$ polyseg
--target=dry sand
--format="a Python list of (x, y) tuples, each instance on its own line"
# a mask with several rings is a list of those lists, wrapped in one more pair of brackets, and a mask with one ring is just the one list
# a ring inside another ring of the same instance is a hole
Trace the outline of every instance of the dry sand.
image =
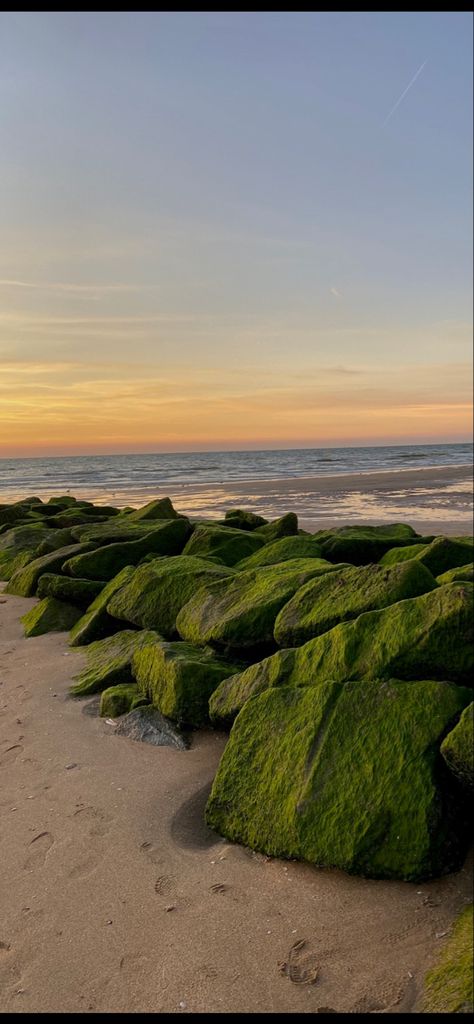
[[(84, 659), (83, 651), (68, 649), (66, 633), (25, 639), (18, 617), (36, 602), (3, 594), (0, 598), (0, 763), (2, 777), (0, 851), (0, 1011), (5, 1012), (268, 1012), (316, 1012), (322, 1007), (354, 1012), (400, 1012), (413, 1010), (424, 973), (434, 959), (457, 913), (471, 899), (471, 871), (468, 863), (459, 873), (425, 884), (366, 880), (293, 862), (270, 859), (219, 839), (203, 823), (203, 805), (225, 741), (224, 733), (196, 732), (190, 751), (156, 748), (115, 736), (113, 725), (83, 712), (90, 703), (68, 699), (68, 685)], [(319, 971), (315, 984), (293, 982), (280, 968), (297, 940), (307, 941), (295, 959), (296, 968)]]

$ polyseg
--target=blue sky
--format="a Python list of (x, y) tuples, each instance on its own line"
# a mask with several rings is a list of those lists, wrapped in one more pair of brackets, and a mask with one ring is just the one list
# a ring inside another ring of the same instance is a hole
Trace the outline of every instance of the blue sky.
[[(75, 450), (79, 444), (96, 451), (302, 444), (467, 439), (470, 435), (470, 379), (472, 300), (472, 15), (467, 13), (47, 13), (12, 12), (0, 16), (0, 66), (4, 101), (0, 130), (3, 252), (0, 257), (0, 356), (6, 369), (3, 392), (5, 455)], [(386, 118), (424, 61), (425, 66), (391, 117)], [(77, 422), (83, 423), (83, 442), (77, 440)]]

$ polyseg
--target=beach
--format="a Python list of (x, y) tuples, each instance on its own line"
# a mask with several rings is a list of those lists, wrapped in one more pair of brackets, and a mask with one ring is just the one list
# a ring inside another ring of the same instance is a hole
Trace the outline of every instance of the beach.
[[(95, 701), (71, 699), (67, 693), (73, 675), (83, 665), (84, 651), (69, 648), (65, 632), (25, 639), (19, 617), (37, 601), (4, 594), (0, 596), (0, 763), (2, 771), (0, 998), (1, 1012), (226, 1012), (410, 1012), (415, 1008), (425, 971), (432, 964), (457, 914), (471, 900), (471, 866), (429, 883), (375, 881), (267, 857), (222, 840), (204, 825), (203, 808), (226, 738), (224, 732), (196, 731), (189, 751), (153, 747), (114, 735), (115, 726), (93, 715)], [(292, 956), (299, 971), (300, 984), (292, 982), (285, 968)], [(291, 948), (304, 939), (305, 945), (290, 954)]]

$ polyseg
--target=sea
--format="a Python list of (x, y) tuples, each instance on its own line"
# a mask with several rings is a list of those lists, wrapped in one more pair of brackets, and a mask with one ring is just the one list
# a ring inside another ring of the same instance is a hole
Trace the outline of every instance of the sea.
[[(66, 493), (102, 504), (137, 507), (158, 496), (170, 495), (180, 511), (213, 517), (221, 515), (224, 509), (236, 504), (254, 508), (266, 515), (278, 515), (291, 508), (310, 518), (314, 500), (310, 503), (301, 482), (309, 478), (333, 477), (340, 491), (344, 475), (357, 474), (361, 480), (357, 496), (346, 495), (345, 502), (339, 497), (339, 512), (343, 520), (357, 513), (370, 518), (376, 511), (373, 496), (369, 495), (365, 507), (362, 499), (364, 475), (376, 472), (388, 473), (417, 468), (470, 467), (473, 460), (473, 443), (448, 444), (406, 445), (196, 452), (150, 453), (0, 459), (0, 502), (12, 502), (34, 494), (45, 500), (53, 496)], [(454, 495), (448, 481), (444, 494), (430, 497), (426, 489), (421, 488), (413, 506), (415, 513), (417, 500), (423, 516), (428, 502), (437, 504), (442, 519), (454, 506)], [(464, 521), (470, 513), (471, 488), (468, 480), (454, 486), (458, 502), (457, 513)], [(294, 481), (294, 486), (280, 494), (278, 481)], [(243, 501), (241, 484), (246, 482), (249, 501)], [(397, 506), (393, 499), (388, 513), (395, 516)], [(260, 491), (258, 484), (263, 481), (274, 483)], [(406, 500), (401, 503), (406, 514)]]

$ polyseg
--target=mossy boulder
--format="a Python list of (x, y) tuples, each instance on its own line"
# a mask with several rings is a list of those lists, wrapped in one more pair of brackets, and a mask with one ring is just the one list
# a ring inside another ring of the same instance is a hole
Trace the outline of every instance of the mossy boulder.
[(281, 538), (271, 543), (266, 544), (254, 554), (243, 560), (236, 566), (240, 570), (251, 569), (274, 564), (296, 558), (322, 558), (321, 547), (309, 536), (296, 535)]
[(249, 532), (234, 528), (200, 523), (195, 528), (182, 553), (186, 555), (201, 556), (218, 556), (227, 566), (233, 566), (244, 558), (252, 554), (266, 543), (255, 531)]
[(102, 691), (113, 685), (134, 683), (134, 679), (131, 668), (132, 660), (134, 653), (143, 647), (159, 640), (159, 635), (152, 631), (146, 631), (124, 630), (111, 636), (92, 643), (85, 649), (86, 660), (85, 667), (73, 678), (77, 681), (71, 688), (71, 693), (75, 696), (82, 696)]
[(443, 741), (441, 748), (441, 753), (448, 767), (464, 785), (474, 788), (474, 702), (469, 705), (463, 712), (459, 721)]
[(378, 561), (392, 547), (403, 546), (419, 542), (419, 535), (407, 524), (400, 523), (381, 526), (347, 526), (326, 531), (318, 531), (314, 536), (316, 540), (321, 546), (323, 557), (334, 562), (348, 562), (356, 565), (360, 565)]
[(60, 601), (70, 602), (83, 609), (87, 609), (103, 589), (104, 585), (102, 581), (93, 581), (49, 573), (45, 573), (38, 579), (37, 594), (39, 598), (53, 597)]
[(113, 718), (125, 714), (138, 707), (145, 705), (148, 701), (139, 692), (136, 683), (124, 683), (112, 686), (103, 691), (101, 695), (99, 713), (101, 717), (109, 717)]
[(273, 630), (276, 617), (280, 610), (306, 581), (333, 568), (330, 564), (316, 558), (292, 560), (238, 573), (229, 578), (208, 584), (200, 589), (182, 609), (177, 617), (176, 624), (179, 633), (185, 640), (199, 644), (211, 644), (221, 648), (242, 651), (256, 651), (274, 645)]
[[(435, 578), (449, 570), (464, 566), (467, 562), (472, 561), (473, 547), (473, 541), (471, 537), (452, 537), (438, 536), (420, 549), (417, 544), (417, 550), (413, 556), (428, 568)], [(381, 560), (381, 564), (392, 564), (410, 556), (404, 547), (397, 550), (388, 551)]]
[(418, 596), (436, 588), (437, 584), (429, 571), (421, 563), (412, 560), (387, 568), (380, 565), (355, 566), (325, 573), (301, 587), (281, 610), (275, 622), (274, 633), (275, 639), (280, 647), (296, 647), (329, 630), (339, 623), (354, 619), (363, 612), (386, 607), (401, 600)]
[(165, 555), (176, 555), (180, 553), (190, 532), (190, 525), (184, 518), (154, 523), (149, 532), (140, 539), (124, 542), (108, 544), (68, 560), (64, 567), (64, 572), (77, 577), (101, 580), (110, 580), (126, 565), (136, 565), (144, 555), (150, 552)]
[(128, 515), (128, 519), (132, 522), (141, 522), (147, 520), (161, 520), (178, 519), (178, 514), (174, 508), (168, 496), (163, 498), (152, 500), (144, 506), (135, 510)]
[(51, 597), (46, 597), (20, 618), (24, 628), (25, 637), (31, 637), (40, 635), (50, 632), (69, 631), (81, 615), (81, 610), (76, 606)]
[(45, 573), (60, 573), (67, 561), (75, 556), (79, 556), (92, 551), (93, 545), (78, 543), (64, 547), (32, 560), (23, 568), (18, 569), (11, 577), (5, 589), (8, 593), (26, 597), (34, 596), (40, 576)]
[(471, 562), (463, 566), (451, 569), (436, 577), (436, 580), (438, 584), (442, 585), (453, 582), (474, 582), (474, 564)]
[(50, 535), (52, 531), (48, 531), (42, 523), (32, 523), (27, 525), (19, 525), (7, 528), (0, 537), (0, 579), (7, 580), (18, 570), (22, 568), (36, 556), (36, 552), (41, 541)]
[(71, 631), (69, 640), (70, 646), (81, 646), (89, 644), (123, 628), (122, 623), (111, 617), (107, 611), (107, 604), (114, 593), (131, 580), (135, 570), (135, 566), (126, 566), (113, 579), (103, 586), (99, 593), (75, 625)]
[(390, 548), (380, 559), (379, 564), (385, 567), (390, 567), (402, 562), (413, 559), (425, 552), (429, 544), (424, 543), (416, 543), (400, 547)]
[(236, 509), (230, 509), (225, 514), (224, 521), (219, 521), (223, 525), (247, 531), (252, 531), (258, 527), (267, 525), (268, 520), (263, 517), (248, 510)]
[(45, 537), (39, 543), (36, 553), (36, 557), (40, 557), (44, 555), (58, 550), (75, 543), (75, 539), (72, 535), (70, 529), (60, 528), (62, 529), (53, 529), (49, 528)]
[(293, 536), (298, 534), (298, 521), (296, 513), (290, 512), (275, 520), (269, 522), (262, 526), (257, 527), (257, 532), (259, 536), (263, 537), (266, 543), (271, 543), (283, 537)]
[(228, 567), (220, 566), (192, 556), (181, 555), (173, 557), (159, 559), (145, 563), (137, 568), (131, 580), (112, 596), (107, 606), (107, 611), (116, 619), (126, 621), (143, 628), (155, 628), (167, 639), (172, 639), (177, 636), (176, 625), (176, 617), (181, 609), (199, 588), (205, 584), (228, 578), (235, 571)]
[(223, 680), (214, 691), (209, 701), (209, 714), (211, 722), (216, 726), (222, 728), (229, 728), (244, 705), (250, 697), (254, 697), (268, 689), (285, 685), (291, 680), (295, 661), (295, 649), (281, 650), (257, 663), (249, 666)]
[(94, 542), (98, 548), (109, 544), (141, 539), (149, 534), (155, 527), (155, 523), (146, 521), (142, 522), (130, 522), (128, 516), (119, 515), (112, 520), (97, 522), (89, 522), (70, 529), (75, 540)]
[(439, 742), (449, 724), (466, 704), (468, 691), (453, 684), (430, 681), (371, 680), (346, 683), (323, 680), (320, 684), (304, 688), (288, 686), (270, 690), (248, 701), (236, 720), (218, 769), (206, 810), (207, 824), (226, 838), (270, 855), (295, 858), (365, 876), (420, 881), (460, 868), (467, 848), (467, 824), (438, 751)]
[(209, 648), (200, 648), (184, 642), (171, 643), (159, 642), (137, 651), (133, 658), (133, 673), (137, 681), (139, 690), (163, 715), (180, 724), (195, 726), (201, 726), (209, 722), (208, 702), (211, 695), (216, 687), (223, 678), (234, 673), (239, 666), (218, 657), (214, 651)]
[(472, 1013), (474, 996), (473, 989), (474, 970), (473, 959), (473, 905), (471, 904), (462, 911), (455, 923), (451, 934), (446, 941), (435, 965), (427, 974), (423, 986), (423, 994), (417, 1012), (432, 1014), (443, 1013)]

